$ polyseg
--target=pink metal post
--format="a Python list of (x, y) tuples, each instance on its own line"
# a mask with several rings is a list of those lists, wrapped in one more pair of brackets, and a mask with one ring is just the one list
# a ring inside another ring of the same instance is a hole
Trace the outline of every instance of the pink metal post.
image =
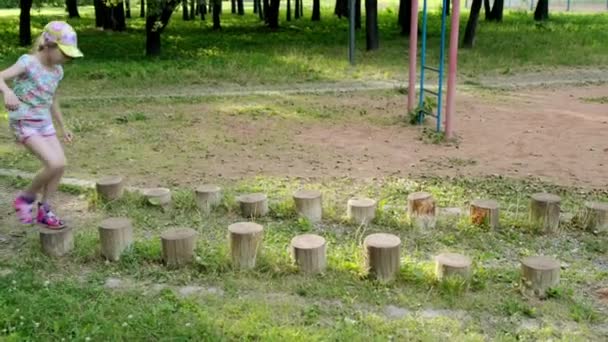
[(451, 26), (449, 52), (449, 63), (447, 87), (446, 112), (445, 119), (445, 134), (447, 139), (453, 138), (453, 131), (454, 97), (456, 89), (457, 61), (457, 57), (459, 37), (460, 0), (453, 0), (452, 7)]
[(415, 107), (416, 90), (415, 86), (416, 80), (417, 48), (418, 17), (418, 0), (411, 0), (411, 20), (410, 31), (409, 54), (409, 72), (408, 95), (408, 112), (411, 112)]

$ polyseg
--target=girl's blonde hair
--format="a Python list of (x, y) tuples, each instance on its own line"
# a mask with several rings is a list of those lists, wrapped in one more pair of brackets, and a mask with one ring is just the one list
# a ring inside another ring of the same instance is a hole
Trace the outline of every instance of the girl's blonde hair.
[(57, 45), (56, 43), (52, 42), (45, 42), (44, 33), (39, 35), (32, 47), (30, 53), (34, 54), (42, 50), (47, 47), (56, 47)]

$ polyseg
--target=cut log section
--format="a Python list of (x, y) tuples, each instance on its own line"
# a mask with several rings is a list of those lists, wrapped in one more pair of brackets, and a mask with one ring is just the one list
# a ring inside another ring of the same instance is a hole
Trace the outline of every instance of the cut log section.
[(366, 267), (368, 270), (370, 275), (383, 282), (387, 282), (393, 280), (399, 271), (400, 267), (400, 250), (401, 242), (400, 238), (391, 234), (380, 233), (367, 236), (364, 241), (364, 246), (366, 253)]
[(471, 265), (472, 263), (470, 258), (466, 256), (460, 254), (452, 253), (442, 253), (435, 257), (436, 265), (436, 275), (438, 280), (443, 280), (449, 278), (453, 276), (460, 276), (463, 280), (468, 281), (470, 277), (471, 273)]
[(99, 195), (104, 199), (109, 201), (118, 199), (123, 196), (124, 190), (123, 178), (119, 176), (108, 176), (100, 179), (96, 182), (96, 190)]
[(538, 193), (532, 195), (530, 205), (530, 219), (533, 224), (544, 233), (556, 233), (559, 227), (560, 215), (560, 206), (561, 200), (559, 196), (547, 193)]
[(261, 247), (263, 235), (263, 228), (261, 225), (251, 222), (239, 222), (229, 226), (230, 239), (231, 257), (233, 265), (238, 269), (253, 269), (255, 266), (258, 252)]
[(363, 225), (371, 223), (375, 218), (377, 204), (376, 200), (368, 198), (353, 198), (348, 201), (347, 206), (347, 216), (349, 219), (357, 224)]
[(41, 228), (39, 230), (40, 240), (43, 253), (52, 257), (61, 257), (71, 252), (74, 247), (74, 241), (72, 228), (66, 226), (65, 228), (56, 230), (55, 229)]
[(585, 208), (584, 215), (582, 220), (584, 225), (588, 230), (600, 232), (608, 232), (608, 203), (602, 202), (585, 202)]
[(426, 192), (417, 192), (409, 194), (407, 199), (408, 203), (408, 214), (413, 225), (419, 228), (434, 228), (436, 223), (436, 207), (435, 202), (431, 194)]
[(193, 261), (194, 257), (197, 237), (196, 230), (185, 228), (177, 228), (165, 232), (161, 235), (162, 251), (163, 260), (165, 264), (170, 267), (177, 267), (185, 265)]
[(212, 209), (214, 207), (220, 204), (221, 200), (221, 187), (214, 185), (204, 185), (199, 187), (195, 191), (195, 195), (198, 207), (201, 211), (205, 213), (209, 213)]
[(292, 252), (294, 260), (300, 271), (307, 273), (322, 273), (326, 267), (326, 242), (324, 238), (320, 236), (312, 234), (305, 234), (294, 237), (291, 242)]
[(172, 196), (171, 198), (171, 193), (170, 189), (164, 188), (154, 188), (148, 189), (143, 190), (143, 194), (147, 199), (148, 203), (156, 206), (160, 206), (164, 207), (169, 205), (171, 202)]
[(470, 213), (471, 223), (475, 225), (488, 227), (491, 229), (497, 229), (499, 226), (499, 205), (497, 201), (491, 200), (474, 200), (471, 204), (470, 209)]
[(268, 202), (266, 194), (260, 193), (255, 193), (251, 194), (248, 194), (237, 197), (237, 202), (239, 203), (241, 211), (241, 215), (246, 218), (261, 217), (267, 215), (268, 211)]
[(318, 222), (322, 220), (322, 196), (321, 192), (314, 190), (300, 190), (295, 192), (293, 196), (297, 212), (300, 215), (307, 218), (310, 222)]
[(560, 262), (554, 258), (543, 256), (532, 256), (522, 259), (521, 264), (522, 273), (521, 278), (521, 290), (524, 295), (530, 297), (536, 297), (542, 299), (546, 298), (547, 292), (548, 289), (559, 284), (560, 276)]
[(109, 218), (101, 222), (99, 226), (99, 230), (102, 256), (111, 261), (118, 261), (124, 250), (131, 246), (133, 239), (133, 230), (131, 222), (128, 218), (120, 217), (116, 218)]

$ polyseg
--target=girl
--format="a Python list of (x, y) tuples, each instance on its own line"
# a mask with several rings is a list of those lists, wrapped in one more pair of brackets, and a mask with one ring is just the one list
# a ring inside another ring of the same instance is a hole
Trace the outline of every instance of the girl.
[[(72, 59), (83, 56), (77, 45), (77, 36), (72, 27), (65, 22), (53, 21), (46, 25), (31, 53), (21, 56), (14, 65), (0, 73), (0, 91), (3, 95), (5, 106), (9, 112), (9, 125), (17, 140), (22, 144), (43, 163), (44, 167), (36, 176), (29, 187), (20, 193), (13, 204), (21, 223), (30, 224), (34, 222), (33, 209), (38, 193), (43, 194), (38, 206), (36, 222), (52, 229), (60, 229), (64, 227), (64, 222), (54, 215), (48, 202), (49, 198), (57, 189), (66, 164), (64, 153), (53, 125), (53, 117), (59, 126), (66, 142), (71, 142), (72, 136), (64, 127), (63, 119), (55, 91), (63, 75), (62, 65)], [(12, 91), (7, 85), (6, 80), (14, 79)]]

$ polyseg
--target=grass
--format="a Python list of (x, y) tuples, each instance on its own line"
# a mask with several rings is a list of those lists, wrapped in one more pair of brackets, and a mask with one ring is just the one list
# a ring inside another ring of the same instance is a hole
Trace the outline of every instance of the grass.
[[(607, 273), (597, 268), (595, 260), (604, 260), (603, 251), (585, 247), (594, 243), (606, 245), (606, 235), (595, 236), (567, 225), (558, 236), (549, 238), (539, 235), (527, 225), (523, 198), (536, 191), (543, 190), (559, 193), (564, 199), (564, 209), (574, 213), (585, 198), (608, 200), (606, 192), (588, 192), (541, 183), (496, 178), (472, 180), (439, 179), (415, 180), (392, 179), (382, 183), (343, 181), (304, 184), (297, 180), (260, 177), (224, 185), (224, 201), (210, 216), (198, 213), (192, 192), (185, 188), (174, 189), (174, 205), (166, 211), (147, 205), (136, 195), (130, 194), (118, 201), (104, 203), (88, 192), (79, 201), (88, 199), (89, 210), (78, 222), (75, 250), (69, 258), (53, 262), (40, 254), (36, 234), (28, 234), (14, 251), (0, 257), (0, 269), (13, 272), (0, 278), (3, 295), (0, 300), (0, 329), (6, 338), (17, 340), (33, 337), (55, 339), (183, 339), (234, 340), (238, 339), (291, 340), (400, 339), (438, 340), (447, 336), (460, 340), (527, 338), (542, 339), (548, 328), (551, 336), (567, 340), (598, 338), (593, 326), (604, 323), (601, 312), (604, 308), (594, 300), (588, 289), (608, 279)], [(469, 225), (464, 219), (453, 223), (441, 221), (435, 231), (419, 231), (410, 226), (403, 208), (407, 193), (422, 189), (431, 191), (441, 206), (465, 206), (470, 197), (491, 197), (499, 199), (503, 205), (501, 230), (492, 232)], [(240, 220), (234, 200), (238, 193), (262, 191), (270, 194), (270, 216), (259, 220), (265, 227), (264, 245), (255, 271), (237, 272), (230, 265), (225, 229), (231, 223)], [(383, 285), (368, 279), (362, 266), (361, 242), (364, 236), (376, 232), (391, 232), (403, 240), (401, 272), (394, 283)], [(547, 301), (527, 301), (519, 295), (517, 261), (520, 257), (538, 253), (555, 256), (570, 266), (562, 271), (561, 287), (553, 289)], [(133, 219), (136, 242), (118, 263), (108, 264), (100, 260), (95, 223), (98, 217), (124, 215)], [(309, 277), (297, 274), (286, 248), (292, 236), (305, 232), (321, 234), (328, 240), (328, 270), (323, 276)], [(199, 234), (196, 264), (179, 270), (166, 270), (161, 263), (158, 236), (164, 230), (176, 226), (193, 227)], [(474, 275), (467, 292), (460, 281), (437, 283), (434, 278), (432, 256), (446, 250), (466, 253), (474, 259)], [(316, 226), (296, 217), (289, 195), (302, 185), (324, 190), (324, 222)], [(361, 228), (344, 221), (344, 204), (350, 191), (380, 199), (378, 218), (370, 227)], [(543, 329), (522, 330), (519, 326), (526, 318), (542, 322)], [(123, 285), (116, 291), (102, 286), (108, 277), (123, 279)], [(391, 318), (386, 312), (390, 305), (414, 313)], [(180, 294), (186, 285), (200, 287), (192, 297)], [(0, 187), (10, 189), (16, 184), (9, 178), (0, 178)], [(0, 226), (0, 234), (5, 234), (10, 227), (5, 220)], [(563, 329), (568, 322), (576, 325), (575, 329)]]
[[(365, 31), (357, 33), (356, 69), (348, 65), (346, 41), (347, 21), (332, 16), (333, 7), (324, 7), (322, 21), (314, 23), (307, 18), (282, 24), (282, 29), (277, 32), (269, 32), (249, 10), (244, 18), (225, 13), (222, 17), (223, 31), (214, 32), (209, 21), (182, 21), (177, 12), (163, 36), (163, 55), (156, 60), (143, 57), (144, 40), (143, 20), (139, 18), (130, 19), (127, 33), (100, 32), (95, 30), (91, 7), (81, 8), (82, 19), (70, 20), (80, 34), (80, 43), (86, 57), (69, 66), (62, 86), (64, 94), (75, 96), (95, 94), (161, 93), (220, 87), (224, 85), (252, 86), (324, 81), (406, 79), (407, 63), (407, 38), (400, 35), (396, 22), (397, 4), (390, 1), (380, 12), (380, 51), (365, 52)], [(608, 23), (608, 14), (552, 14), (550, 22), (540, 25), (534, 23), (529, 12), (506, 12), (503, 24), (480, 22), (476, 49), (459, 51), (459, 71), (465, 81), (474, 82), (479, 75), (500, 75), (557, 68), (593, 67), (607, 64), (608, 49), (603, 42), (604, 28)], [(0, 47), (0, 65), (8, 66), (27, 50), (17, 46), (18, 16), (12, 10), (1, 10), (0, 39), (8, 43)], [(38, 34), (46, 21), (65, 15), (47, 8), (32, 16), (34, 34)], [(440, 20), (437, 11), (429, 16), (429, 47), (438, 47)], [(429, 63), (437, 64), (439, 48), (428, 48)], [(466, 11), (461, 23), (462, 30), (466, 22)]]

